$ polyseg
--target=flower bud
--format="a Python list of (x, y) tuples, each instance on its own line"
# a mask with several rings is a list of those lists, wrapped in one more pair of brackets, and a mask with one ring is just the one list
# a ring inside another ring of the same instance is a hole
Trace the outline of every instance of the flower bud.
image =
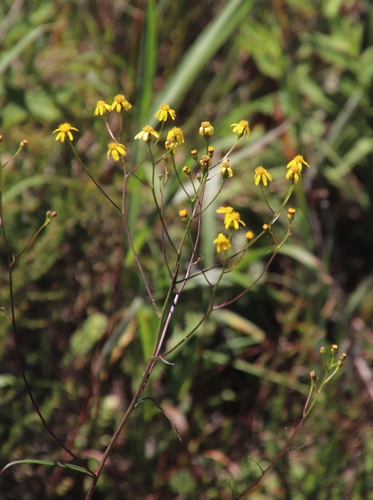
[(296, 213), (296, 210), (293, 208), (288, 208), (287, 215), (288, 220), (291, 222), (293, 221), (295, 213)]
[(202, 155), (202, 156), (199, 162), (200, 166), (202, 171), (207, 171), (211, 164), (211, 161), (209, 156), (207, 155)]
[(182, 222), (186, 222), (188, 218), (188, 213), (186, 209), (183, 209), (179, 210), (179, 215)]
[(231, 168), (229, 159), (225, 159), (222, 163), (220, 167), (220, 170), (222, 178), (224, 179), (233, 177), (233, 173), (232, 168)]
[(210, 136), (214, 133), (214, 129), (209, 121), (203, 121), (199, 129), (199, 133), (200, 135), (205, 137), (206, 138)]

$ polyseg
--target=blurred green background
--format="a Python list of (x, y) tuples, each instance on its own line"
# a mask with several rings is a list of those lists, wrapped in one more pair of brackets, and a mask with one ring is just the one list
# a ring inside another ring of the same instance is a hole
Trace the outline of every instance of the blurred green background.
[[(110, 102), (120, 92), (134, 105), (126, 117), (122, 141), (128, 149), (128, 164), (135, 165), (145, 151), (131, 139), (151, 119), (160, 103), (167, 102), (177, 111), (176, 125), (182, 128), (187, 141), (179, 163), (189, 161), (189, 150), (203, 145), (197, 131), (201, 120), (210, 120), (216, 129), (212, 140), (218, 158), (225, 154), (232, 143), (230, 124), (247, 118), (253, 134), (230, 159), (235, 175), (224, 188), (219, 204), (232, 204), (255, 233), (268, 218), (268, 210), (253, 182), (254, 168), (263, 164), (275, 178), (269, 189), (271, 202), (278, 207), (287, 188), (284, 165), (300, 152), (310, 165), (290, 201), (297, 209), (292, 236), (260, 283), (235, 304), (212, 315), (196, 335), (173, 356), (174, 366), (157, 365), (146, 393), (165, 409), (180, 430), (181, 443), (163, 414), (149, 401), (140, 404), (117, 444), (95, 492), (95, 499), (230, 499), (256, 478), (285, 443), (302, 412), (308, 390), (310, 369), (322, 373), (319, 348), (336, 342), (349, 356), (340, 376), (332, 380), (290, 450), (249, 495), (249, 499), (373, 500), (373, 350), (372, 312), (373, 306), (373, 106), (373, 8), (369, 0), (290, 0), (140, 1), (4, 0), (0, 6), (0, 151), (3, 165), (17, 149), (20, 141), (27, 138), (28, 146), (4, 170), (4, 216), (11, 253), (18, 254), (44, 220), (46, 210), (57, 210), (58, 216), (14, 268), (14, 291), (20, 343), (27, 374), (39, 407), (55, 433), (94, 468), (140, 378), (157, 324), (127, 242), (121, 218), (96, 190), (69, 150), (55, 141), (51, 131), (67, 120), (80, 130), (74, 136), (77, 149), (106, 192), (120, 205), (122, 182), (120, 169), (106, 158), (107, 136), (103, 122), (92, 116), (98, 98)], [(23, 458), (69, 460), (41, 425), (24, 389), (9, 320), (0, 319), (0, 465)], [(83, 498), (88, 479), (77, 473), (28, 464), (11, 467), (0, 477), (0, 499)], [(137, 247), (156, 297), (162, 297), (168, 285), (159, 250), (160, 224), (155, 222), (149, 191), (136, 182), (129, 184), (129, 216)], [(173, 324), (170, 347), (200, 318), (206, 298), (204, 287), (196, 279), (186, 291)], [(229, 277), (219, 299), (235, 296), (256, 277), (266, 261), (260, 249)], [(169, 191), (166, 222), (175, 236), (180, 230), (178, 193)], [(0, 305), (10, 309), (6, 252), (1, 242)], [(218, 228), (212, 219), (202, 230), (207, 261), (215, 260), (212, 242)]]

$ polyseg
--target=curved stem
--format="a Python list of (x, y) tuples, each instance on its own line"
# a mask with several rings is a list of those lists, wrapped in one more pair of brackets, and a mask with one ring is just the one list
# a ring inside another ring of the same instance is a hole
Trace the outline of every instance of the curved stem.
[(89, 171), (81, 159), (74, 146), (72, 142), (73, 141), (69, 141), (70, 146), (75, 156), (79, 163), (84, 169), (92, 181), (95, 185), (110, 203), (121, 213), (122, 213), (121, 209), (118, 206), (105, 192), (98, 183)]

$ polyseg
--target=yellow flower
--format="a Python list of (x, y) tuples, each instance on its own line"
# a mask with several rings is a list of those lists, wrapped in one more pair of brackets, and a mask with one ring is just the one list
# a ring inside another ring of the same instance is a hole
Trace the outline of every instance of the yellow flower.
[(217, 253), (228, 250), (231, 246), (230, 242), (226, 236), (222, 233), (218, 233), (220, 234), (214, 239), (213, 243), (216, 244), (217, 244)]
[(94, 116), (102, 115), (106, 114), (106, 111), (110, 111), (111, 110), (111, 106), (104, 101), (102, 100), (98, 100), (96, 106), (94, 113)]
[(240, 215), (238, 212), (234, 211), (232, 213), (228, 214), (226, 214), (224, 224), (225, 222), (225, 228), (228, 229), (232, 224), (236, 230), (239, 229), (239, 223), (243, 226), (247, 225), (240, 219)]
[(214, 147), (212, 146), (208, 146), (208, 150), (207, 152), (209, 157), (212, 158), (214, 154)]
[(175, 153), (177, 146), (178, 146), (184, 143), (184, 138), (183, 133), (181, 129), (177, 127), (174, 127), (168, 132), (167, 137), (165, 144), (166, 149), (172, 150), (173, 153)]
[(289, 169), (286, 175), (287, 180), (288, 179), (293, 178), (295, 184), (298, 183), (301, 177), (302, 167), (302, 165), (307, 165), (305, 166), (310, 167), (309, 165), (304, 159), (302, 155), (296, 155), (287, 165), (287, 169)]
[(122, 144), (114, 142), (110, 142), (108, 145), (107, 160), (108, 158), (109, 160), (110, 154), (115, 161), (119, 161), (120, 156), (126, 156), (125, 146)]
[(181, 129), (177, 127), (173, 127), (168, 133), (167, 138), (173, 136), (176, 141), (178, 145), (180, 145), (184, 143), (184, 138), (183, 133)]
[(293, 178), (295, 184), (298, 183), (301, 177), (301, 175), (302, 167), (297, 164), (293, 164), (289, 169), (287, 172), (286, 176), (286, 180), (287, 179)]
[(226, 207), (221, 207), (216, 210), (217, 213), (223, 213), (225, 214), (224, 221), (225, 228), (227, 229), (232, 225), (236, 230), (239, 229), (239, 224), (240, 224), (245, 227), (245, 223), (240, 219), (240, 214), (233, 209), (232, 207), (228, 206)]
[(209, 121), (202, 121), (199, 130), (199, 134), (202, 136), (207, 137), (213, 135), (214, 131), (214, 129), (210, 123)]
[(260, 166), (255, 169), (254, 179), (255, 183), (255, 185), (258, 185), (260, 181), (261, 182), (266, 186), (267, 186), (267, 179), (272, 182), (272, 177), (269, 173), (264, 167)]
[(172, 110), (168, 104), (162, 104), (159, 110), (156, 112), (155, 117), (156, 118), (160, 121), (164, 121), (164, 123), (167, 119), (169, 115), (173, 121), (176, 117), (176, 113), (173, 109)]
[(245, 135), (250, 136), (251, 132), (249, 125), (249, 124), (246, 120), (242, 120), (238, 123), (236, 123), (229, 126), (233, 127), (233, 130), (232, 128), (233, 133), (237, 133), (238, 136), (241, 137), (245, 134)]
[(65, 140), (66, 134), (71, 142), (73, 140), (73, 136), (71, 132), (72, 130), (77, 131), (78, 131), (78, 129), (74, 127), (72, 127), (70, 123), (66, 122), (62, 124), (60, 124), (60, 125), (53, 133), (59, 132), (58, 133), (55, 139), (59, 140), (63, 143)]
[(310, 166), (304, 159), (302, 155), (297, 155), (287, 164), (287, 168), (290, 169), (296, 166), (300, 169), (300, 173), (302, 170), (302, 164), (308, 166), (306, 167), (310, 168)]
[(229, 159), (225, 159), (221, 164), (220, 168), (220, 172), (223, 179), (230, 178), (234, 175), (233, 174), (232, 168), (231, 168)]
[(143, 127), (142, 131), (137, 134), (134, 138), (136, 140), (141, 140), (141, 138), (144, 142), (148, 142), (150, 139), (152, 134), (157, 140), (159, 137), (159, 135), (151, 126), (147, 125), (144, 127)]
[(116, 110), (119, 114), (120, 113), (122, 109), (128, 111), (132, 106), (126, 99), (123, 95), (119, 94), (120, 95), (116, 95), (110, 109), (112, 110)]
[(247, 231), (245, 236), (247, 241), (251, 241), (254, 237), (254, 235), (253, 231), (249, 230), (251, 231)]

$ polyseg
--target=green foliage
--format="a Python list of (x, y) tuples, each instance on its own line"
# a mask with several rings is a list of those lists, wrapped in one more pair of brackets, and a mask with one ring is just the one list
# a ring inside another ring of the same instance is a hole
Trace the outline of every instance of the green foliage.
[[(94, 451), (104, 449), (132, 398), (152, 348), (156, 325), (119, 216), (93, 185), (68, 148), (61, 148), (50, 133), (65, 120), (80, 128), (76, 148), (108, 195), (121, 205), (122, 176), (106, 158), (106, 138), (99, 124), (91, 125), (96, 101), (123, 92), (134, 105), (121, 139), (128, 149), (128, 161), (135, 166), (144, 153), (132, 139), (162, 102), (170, 102), (177, 112), (189, 145), (202, 120), (211, 120), (216, 130), (215, 156), (222, 157), (230, 148), (229, 125), (244, 118), (250, 121), (252, 137), (229, 157), (235, 174), (221, 194), (220, 203), (234, 206), (257, 235), (268, 218), (268, 210), (253, 179), (255, 167), (265, 165), (275, 180), (268, 189), (277, 211), (288, 187), (283, 166), (300, 152), (311, 165), (290, 200), (297, 209), (290, 239), (250, 293), (228, 308), (216, 311), (190, 341), (167, 359), (176, 365), (157, 364), (147, 389), (148, 399), (139, 404), (117, 443), (97, 488), (97, 498), (191, 498), (232, 498), (257, 478), (287, 441), (302, 412), (308, 394), (310, 369), (322, 375), (321, 345), (337, 343), (348, 355), (345, 371), (328, 385), (288, 452), (249, 495), (255, 500), (270, 498), (312, 499), (369, 498), (372, 488), (371, 382), (365, 374), (371, 371), (373, 215), (372, 141), (373, 9), (369, 3), (348, 0), (263, 2), (240, 0), (212, 2), (92, 2), (32, 0), (26, 3), (6, 1), (0, 7), (0, 102), (1, 164), (6, 163), (25, 137), (29, 145), (3, 169), (3, 211), (11, 253), (17, 256), (44, 222), (47, 209), (59, 213), (14, 266), (13, 287), (20, 346), (27, 375), (37, 402), (51, 429), (95, 470), (98, 459)], [(47, 434), (26, 395), (9, 319), (0, 317), (0, 412), (1, 466), (14, 462), (0, 477), (0, 498), (24, 498), (31, 491), (43, 498), (83, 498), (88, 482), (58, 444)], [(164, 296), (168, 277), (162, 270), (155, 210), (142, 213), (150, 198), (148, 191), (135, 183), (129, 185), (130, 220), (136, 250), (145, 256), (144, 267), (158, 299)], [(171, 348), (199, 322), (206, 299), (206, 286), (196, 279), (186, 288), (167, 348)], [(269, 240), (247, 254), (224, 282), (223, 297), (235, 295), (260, 275), (267, 259)], [(175, 183), (169, 185), (166, 202), (166, 221), (171, 233), (179, 236), (179, 222), (175, 217), (181, 196)], [(6, 251), (1, 244), (0, 305), (10, 314)], [(202, 248), (212, 263), (211, 242), (218, 232), (214, 217), (202, 227)], [(41, 466), (48, 462), (66, 462), (70, 470)], [(182, 438), (181, 443), (162, 410), (171, 418)]]

